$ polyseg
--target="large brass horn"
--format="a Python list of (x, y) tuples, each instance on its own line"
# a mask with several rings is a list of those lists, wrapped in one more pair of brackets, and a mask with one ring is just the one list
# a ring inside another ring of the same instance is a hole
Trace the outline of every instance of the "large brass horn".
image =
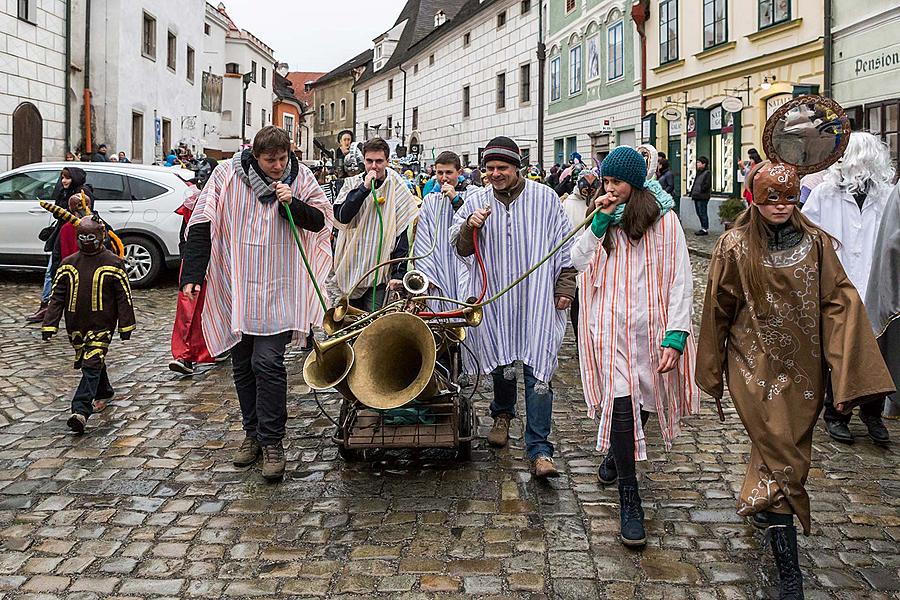
[(350, 390), (363, 404), (376, 409), (391, 409), (400, 407), (420, 396), (431, 396), (437, 393), (440, 385), (435, 375), (436, 345), (434, 336), (426, 322), (411, 313), (396, 313), (383, 316), (366, 327), (354, 343), (354, 351), (357, 358), (347, 377)]
[(354, 350), (347, 341), (342, 341), (323, 351), (310, 352), (305, 361), (303, 369), (304, 381), (314, 390), (325, 390), (333, 387), (345, 396), (349, 396), (349, 388), (347, 388), (346, 377), (354, 363)]

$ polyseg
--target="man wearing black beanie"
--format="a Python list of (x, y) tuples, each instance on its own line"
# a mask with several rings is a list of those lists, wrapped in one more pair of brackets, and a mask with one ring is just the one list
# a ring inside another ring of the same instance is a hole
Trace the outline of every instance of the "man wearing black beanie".
[[(495, 422), (487, 440), (492, 446), (501, 447), (507, 445), (510, 423), (516, 412), (517, 383), (516, 362), (523, 363), (525, 385), (526, 423), (524, 430), (525, 447), (533, 476), (541, 478), (559, 476), (553, 461), (553, 446), (548, 439), (551, 427), (553, 393), (550, 382), (557, 367), (557, 356), (566, 326), (566, 311), (575, 295), (575, 274), (570, 257), (571, 240), (527, 278), (485, 309), (483, 326), (472, 330), (473, 344), (483, 373), (492, 373), (495, 396), (490, 409)], [(451, 236), (460, 257), (471, 257), (475, 251), (473, 235), (477, 230), (478, 245), (487, 271), (487, 298), (497, 294), (539, 261), (569, 233), (570, 225), (562, 204), (551, 188), (525, 179), (520, 175), (521, 157), (517, 144), (509, 137), (496, 137), (486, 146), (482, 159), (491, 186), (470, 196), (456, 214)], [(481, 294), (482, 279), (475, 261), (466, 259), (470, 270), (470, 296)]]

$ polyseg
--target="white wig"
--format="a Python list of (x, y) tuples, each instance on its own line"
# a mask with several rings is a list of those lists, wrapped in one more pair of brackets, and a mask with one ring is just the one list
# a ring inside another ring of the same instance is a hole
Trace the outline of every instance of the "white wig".
[(866, 191), (872, 183), (876, 186), (889, 185), (893, 179), (894, 171), (887, 146), (882, 141), (872, 134), (867, 132), (852, 132), (845, 152), (842, 158), (828, 169), (825, 180), (838, 186), (848, 189), (851, 193), (859, 191)]

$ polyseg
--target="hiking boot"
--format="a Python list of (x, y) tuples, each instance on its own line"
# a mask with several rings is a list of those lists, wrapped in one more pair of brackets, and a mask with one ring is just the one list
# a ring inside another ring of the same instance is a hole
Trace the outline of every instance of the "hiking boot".
[(83, 415), (76, 413), (72, 413), (67, 421), (67, 426), (73, 431), (78, 434), (83, 434), (85, 430), (86, 422), (87, 418)]
[(540, 455), (531, 462), (531, 472), (534, 477), (539, 478), (554, 478), (559, 476), (559, 473), (555, 466), (553, 459), (544, 455)]
[(177, 373), (185, 375), (193, 375), (194, 371), (193, 364), (191, 361), (176, 359), (169, 362), (169, 369)]
[(802, 574), (799, 566), (796, 527), (792, 525), (772, 525), (766, 531), (767, 541), (771, 544), (776, 567), (779, 574), (779, 600), (804, 600)]
[(704, 229), (700, 229), (694, 233), (697, 236), (707, 236), (708, 234), (708, 230)]
[(598, 479), (602, 485), (610, 485), (618, 479), (616, 464), (611, 451), (604, 458), (598, 469)]
[(643, 522), (644, 516), (637, 484), (635, 483), (623, 484), (619, 482), (620, 506), (620, 535), (622, 543), (627, 546), (636, 547), (646, 545), (646, 535)]
[(276, 481), (282, 479), (285, 471), (286, 462), (284, 448), (280, 441), (274, 444), (262, 446), (263, 459), (262, 470), (262, 474), (265, 479), (269, 481)]
[(26, 322), (30, 324), (41, 323), (48, 309), (49, 303), (50, 302), (42, 301), (39, 308), (32, 314), (26, 317)]
[(501, 448), (507, 445), (509, 434), (510, 423), (512, 416), (508, 414), (498, 414), (494, 419), (494, 423), (487, 437), (488, 442), (490, 446)]
[(877, 444), (888, 444), (890, 440), (889, 432), (885, 426), (881, 417), (877, 415), (867, 416), (860, 415), (860, 418), (867, 428), (867, 432), (870, 438)]
[(248, 436), (247, 435), (239, 448), (236, 452), (233, 459), (233, 464), (238, 467), (245, 467), (254, 463), (261, 454), (261, 448), (255, 438)]
[(847, 423), (840, 421), (826, 421), (826, 430), (832, 439), (841, 443), (850, 444), (854, 443), (854, 436), (850, 431)]

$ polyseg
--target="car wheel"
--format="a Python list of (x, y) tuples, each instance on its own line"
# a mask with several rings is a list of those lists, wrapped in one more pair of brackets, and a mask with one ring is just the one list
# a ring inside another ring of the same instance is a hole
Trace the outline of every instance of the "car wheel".
[(134, 288), (144, 288), (152, 284), (159, 274), (162, 267), (162, 255), (157, 246), (146, 238), (134, 236), (124, 236), (123, 241), (125, 256), (125, 268), (131, 284)]

